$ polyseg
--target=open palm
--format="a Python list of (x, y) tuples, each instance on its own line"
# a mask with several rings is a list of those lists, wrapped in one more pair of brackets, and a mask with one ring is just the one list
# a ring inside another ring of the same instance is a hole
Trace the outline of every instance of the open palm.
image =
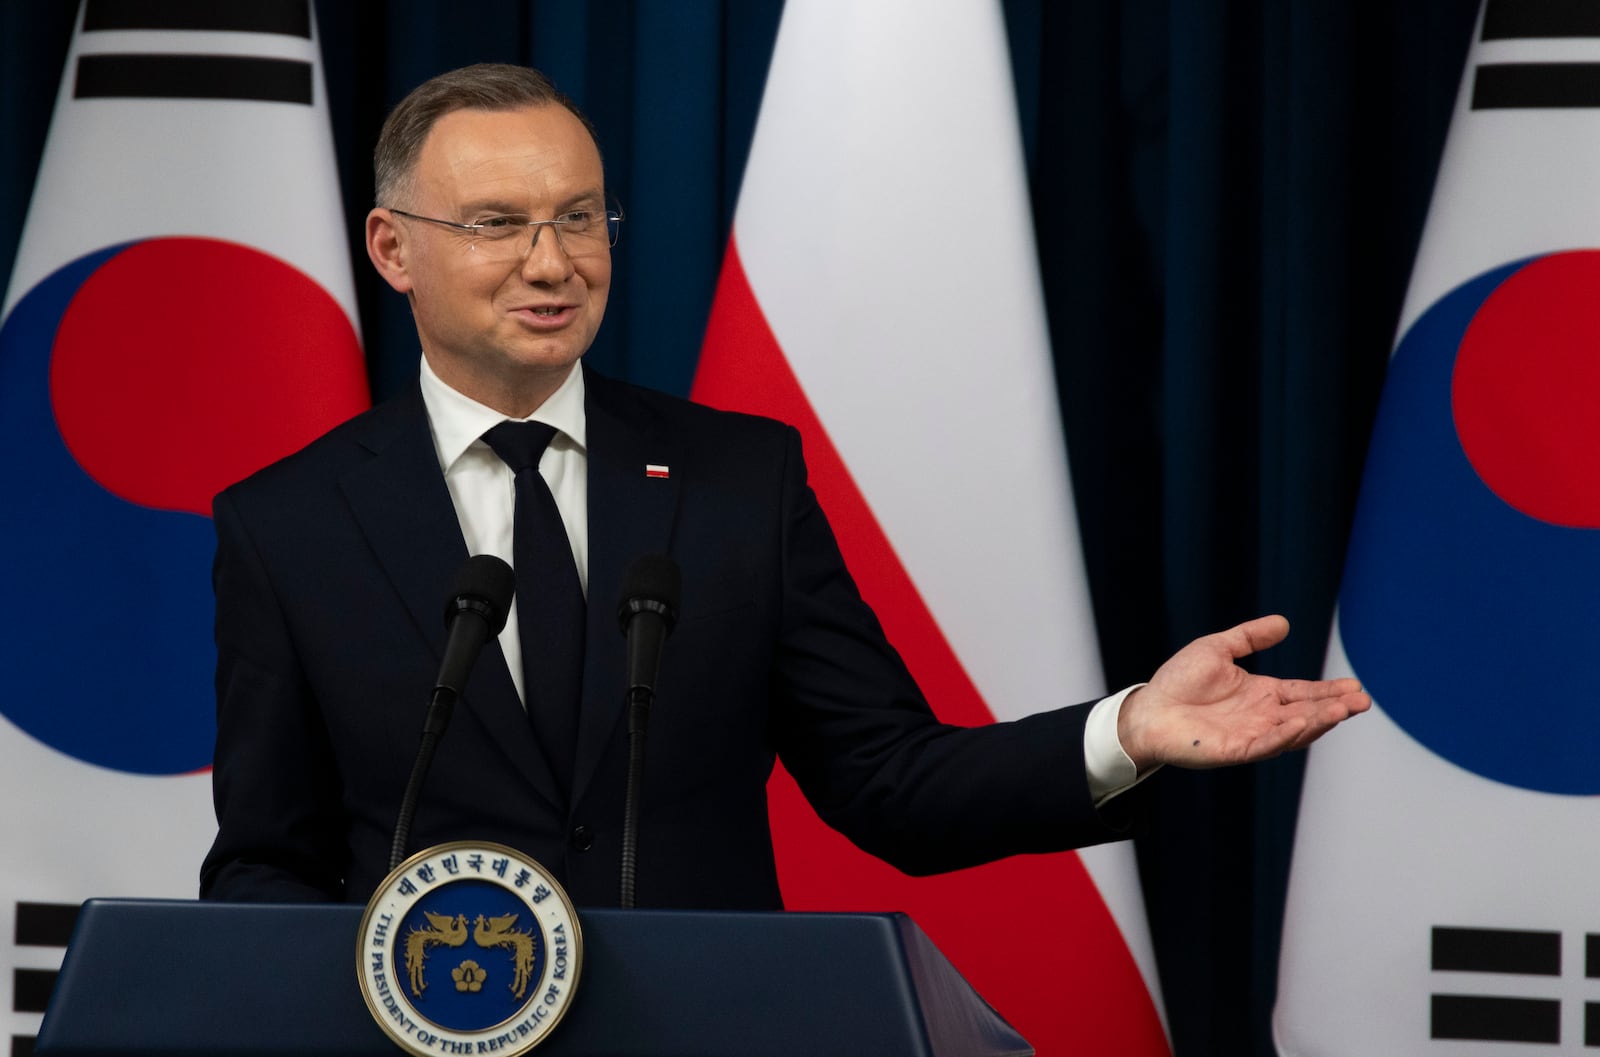
[(1305, 746), (1348, 717), (1367, 710), (1372, 702), (1355, 679), (1287, 680), (1248, 673), (1236, 664), (1239, 659), (1279, 643), (1289, 632), (1287, 619), (1273, 614), (1191, 642), (1161, 666), (1149, 682), (1125, 699), (1119, 719), (1119, 735), (1125, 750), (1141, 772), (1163, 763), (1192, 768), (1209, 768), (1264, 759)]

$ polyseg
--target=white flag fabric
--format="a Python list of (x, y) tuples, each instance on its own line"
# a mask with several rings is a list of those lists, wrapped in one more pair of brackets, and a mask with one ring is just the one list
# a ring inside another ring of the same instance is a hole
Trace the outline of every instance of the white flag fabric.
[(1373, 712), (1310, 751), (1294, 854), (1274, 1028), (1284, 1055), (1582, 1054), (1600, 1046), (1600, 912), (1594, 879), (1600, 865), (1600, 710), (1596, 710), (1596, 629), (1600, 627), (1600, 414), (1600, 90), (1600, 28), (1587, 5), (1492, 3), (1480, 14), (1386, 380), (1349, 547), (1326, 673), (1360, 677), (1376, 702)]
[(0, 324), (0, 590), (4, 592), (6, 692), (0, 696), (0, 827), (8, 844), (0, 865), (0, 1033), (31, 1045), (78, 902), (94, 896), (194, 896), (200, 860), (213, 835), (209, 772), (214, 734), (210, 500), (218, 489), (299, 446), (368, 403), (352, 281), (314, 23), (308, 2), (123, 4), (86, 0), (79, 14)]
[[(999, 5), (987, 0), (928, 5), (912, 0), (789, 0), (785, 8), (693, 396), (704, 403), (773, 415), (802, 429), (811, 479), (858, 583), (943, 720), (973, 725), (1098, 696), (1104, 690), (1071, 495), (1038, 276), (1009, 59)], [(789, 780), (779, 777), (772, 791), (781, 883), (791, 909), (908, 910), (977, 989), (1043, 1053), (1165, 1054), (1169, 1050), (1131, 847), (1120, 845), (1083, 854), (1021, 857), (943, 877), (912, 880), (862, 854), (816, 821)]]

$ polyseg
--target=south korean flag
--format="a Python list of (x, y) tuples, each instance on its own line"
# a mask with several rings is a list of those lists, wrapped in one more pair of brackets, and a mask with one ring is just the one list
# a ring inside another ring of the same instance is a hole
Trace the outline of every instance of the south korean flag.
[(1471, 49), (1374, 430), (1347, 558), (1327, 674), (1358, 676), (1376, 701), (1372, 713), (1311, 750), (1297, 832), (1274, 1029), (1285, 1056), (1600, 1053), (1600, 709), (1596, 635), (1600, 628), (1600, 93), (1600, 6), (1489, 0)]
[(215, 830), (208, 789), (214, 726), (210, 502), (217, 490), (298, 447), (368, 404), (366, 381), (313, 12), (307, 0), (263, 0), (208, 4), (89, 0), (80, 9), (0, 324), (0, 587), (6, 614), (6, 688), (0, 699), (0, 829), (6, 839), (0, 886), (0, 1033), (29, 1049), (79, 901), (92, 896), (193, 896), (200, 860)]

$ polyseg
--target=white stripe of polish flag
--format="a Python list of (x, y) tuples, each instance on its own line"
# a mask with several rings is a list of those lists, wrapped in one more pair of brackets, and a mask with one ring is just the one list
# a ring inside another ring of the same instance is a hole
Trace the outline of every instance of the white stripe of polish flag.
[[(706, 403), (774, 415), (802, 428), (812, 480), (860, 587), (943, 719), (966, 724), (1003, 720), (1100, 694), (1104, 690), (1071, 497), (1034, 251), (1008, 55), (998, 6), (979, 0), (929, 7), (914, 1), (790, 0), (785, 9), (694, 394)], [(1120, 845), (1074, 854), (1020, 857), (942, 877), (911, 879), (859, 852), (815, 819), (786, 775), (772, 789), (780, 876), (792, 909), (905, 909), (970, 981), (1042, 1053), (1166, 1054), (1169, 1050), (1131, 847)], [(914, 468), (941, 466), (939, 488), (926, 487)]]

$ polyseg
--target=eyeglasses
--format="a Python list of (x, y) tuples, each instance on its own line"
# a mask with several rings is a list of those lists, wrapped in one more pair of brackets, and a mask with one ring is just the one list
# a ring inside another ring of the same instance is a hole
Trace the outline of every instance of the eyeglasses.
[(568, 257), (577, 258), (599, 254), (616, 243), (624, 217), (620, 210), (577, 210), (546, 220), (534, 220), (524, 214), (503, 214), (487, 215), (467, 224), (424, 216), (391, 207), (390, 212), (401, 216), (450, 228), (467, 234), (470, 238), (469, 249), (487, 260), (503, 261), (520, 260), (528, 255), (537, 242), (541, 229), (547, 226), (553, 229), (559, 246)]

